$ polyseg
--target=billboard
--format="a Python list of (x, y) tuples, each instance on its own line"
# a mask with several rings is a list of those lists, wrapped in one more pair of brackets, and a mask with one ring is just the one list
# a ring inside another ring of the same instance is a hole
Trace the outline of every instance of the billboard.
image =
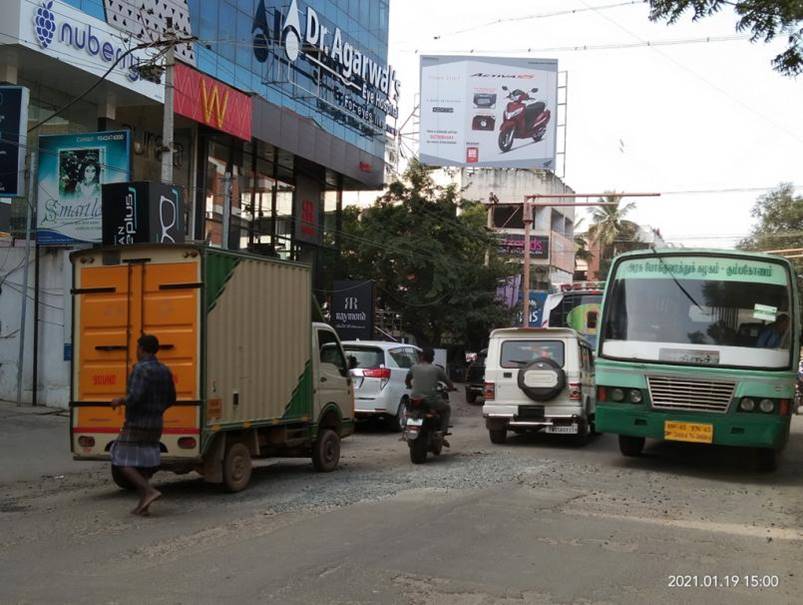
[(110, 183), (127, 182), (130, 178), (131, 148), (129, 131), (105, 132), (39, 136), (39, 160), (37, 214), (37, 239), (41, 245), (67, 245), (81, 242), (100, 243), (102, 238), (102, 185)]
[[(500, 236), (499, 253), (508, 256), (524, 257), (525, 241), (524, 235), (516, 234), (502, 233)], [(549, 259), (549, 236), (544, 236), (532, 235), (530, 241), (530, 254), (532, 259)]]
[(107, 245), (127, 245), (137, 243), (183, 243), (185, 236), (183, 221), (184, 214), (181, 194), (177, 187), (156, 182), (136, 182), (105, 184), (102, 189), (102, 244)]
[(549, 59), (446, 56), (422, 56), (420, 66), (420, 130), (419, 149), (420, 159), (424, 164), (511, 168), (539, 168), (554, 170), (556, 149), (558, 68), (557, 60)]
[(27, 88), (19, 86), (0, 86), (0, 197), (11, 197), (24, 196), (24, 180), (25, 158), (26, 154), (29, 92)]
[(369, 340), (373, 338), (374, 326), (374, 281), (360, 281), (340, 280), (334, 282), (334, 290), (331, 303), (331, 316), (333, 326), (342, 340)]

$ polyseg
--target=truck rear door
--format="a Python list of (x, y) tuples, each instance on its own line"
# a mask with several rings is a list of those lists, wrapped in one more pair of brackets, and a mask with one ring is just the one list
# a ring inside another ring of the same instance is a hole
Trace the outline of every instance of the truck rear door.
[[(159, 359), (169, 366), (174, 376), (178, 402), (165, 413), (162, 441), (164, 457), (196, 457), (199, 451), (200, 403), (200, 260), (194, 259), (190, 262), (154, 262), (150, 259), (123, 259), (119, 264), (95, 266), (95, 263), (76, 261), (74, 334), (75, 356), (73, 371), (72, 448), (76, 457), (104, 458), (124, 421), (124, 409), (112, 410), (109, 404), (113, 398), (125, 396), (127, 379), (136, 361), (137, 340), (142, 333), (154, 334), (160, 341)], [(99, 262), (101, 255), (94, 253), (80, 259), (93, 258)], [(153, 255), (160, 261), (167, 261), (162, 253)]]

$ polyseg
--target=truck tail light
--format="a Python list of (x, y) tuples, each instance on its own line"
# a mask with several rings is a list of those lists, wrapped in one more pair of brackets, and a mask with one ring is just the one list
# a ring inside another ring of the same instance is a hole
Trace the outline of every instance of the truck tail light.
[(95, 438), (90, 436), (80, 436), (78, 439), (78, 444), (82, 447), (86, 448), (90, 448), (95, 446)]
[(184, 449), (194, 449), (198, 443), (194, 437), (182, 437), (178, 439), (178, 444), (179, 448)]
[(581, 401), (581, 383), (569, 383), (569, 399), (573, 401)]
[(485, 382), (484, 386), (484, 390), (483, 397), (485, 401), (495, 400), (495, 383), (491, 382)]

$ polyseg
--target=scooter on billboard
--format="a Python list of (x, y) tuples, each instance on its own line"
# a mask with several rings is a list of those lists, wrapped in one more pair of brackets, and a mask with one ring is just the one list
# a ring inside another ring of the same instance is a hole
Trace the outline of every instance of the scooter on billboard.
[[(514, 139), (531, 138), (536, 142), (540, 141), (546, 132), (547, 126), (551, 117), (551, 111), (546, 109), (546, 105), (543, 101), (529, 102), (534, 100), (530, 95), (538, 92), (538, 88), (532, 88), (529, 93), (519, 89), (515, 89), (507, 94), (508, 103), (504, 112), (498, 140), (498, 146), (502, 152), (508, 152), (512, 147)], [(508, 88), (503, 85), (502, 90), (508, 93)]]

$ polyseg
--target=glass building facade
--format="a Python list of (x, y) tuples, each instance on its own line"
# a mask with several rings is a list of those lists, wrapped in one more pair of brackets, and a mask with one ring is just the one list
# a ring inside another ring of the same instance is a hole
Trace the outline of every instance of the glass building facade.
[[(299, 62), (291, 69), (282, 51), (282, 27), (290, 8), (288, 0), (188, 0), (194, 35), (199, 38), (196, 51), (198, 69), (241, 90), (258, 94), (272, 103), (290, 109), (301, 116), (313, 119), (319, 126), (331, 134), (377, 157), (384, 155), (385, 135), (381, 128), (366, 129), (356, 120), (349, 120), (339, 109), (336, 93), (320, 80), (317, 70), (310, 69)], [(345, 40), (358, 47), (380, 65), (387, 65), (389, 0), (319, 0), (307, 3), (299, 2), (302, 28), (307, 4), (315, 10), (323, 23), (332, 31), (338, 26)], [(260, 62), (255, 49), (255, 35), (263, 28), (265, 39), (257, 44), (266, 46), (268, 59)]]

